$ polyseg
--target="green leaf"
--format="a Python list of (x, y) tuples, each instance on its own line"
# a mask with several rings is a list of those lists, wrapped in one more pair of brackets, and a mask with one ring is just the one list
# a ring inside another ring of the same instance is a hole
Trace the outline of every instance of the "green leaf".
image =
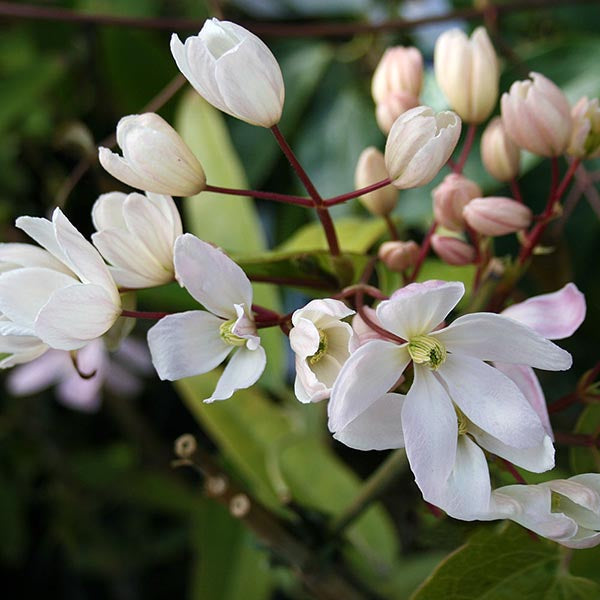
[(436, 569), (413, 596), (413, 600), (437, 600), (441, 598), (467, 600), (494, 600), (524, 598), (531, 600), (567, 600), (574, 598), (589, 600), (599, 597), (600, 587), (592, 581), (566, 574), (560, 564), (563, 550), (555, 543), (533, 538), (523, 529), (513, 525), (502, 524), (481, 530), (472, 536), (467, 543), (448, 556)]
[[(600, 451), (596, 446), (586, 447), (580, 447), (574, 446), (569, 449), (571, 468), (576, 474), (583, 473), (596, 472), (600, 472)], [(600, 429), (600, 404), (589, 404), (583, 411), (580, 416), (574, 429), (574, 433), (595, 435)]]

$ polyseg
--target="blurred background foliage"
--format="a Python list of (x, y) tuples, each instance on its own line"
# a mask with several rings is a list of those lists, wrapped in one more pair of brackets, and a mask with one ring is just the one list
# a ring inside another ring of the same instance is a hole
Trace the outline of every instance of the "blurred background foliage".
[[(600, 598), (599, 550), (576, 551), (569, 576), (559, 568), (563, 556), (556, 545), (535, 541), (515, 526), (499, 532), (497, 525), (476, 526), (434, 516), (423, 503), (408, 471), (404, 469), (382, 498), (349, 527), (341, 542), (323, 534), (351, 503), (386, 453), (352, 451), (334, 442), (326, 431), (323, 405), (301, 406), (290, 393), (290, 359), (278, 330), (265, 336), (270, 365), (259, 387), (237, 393), (233, 400), (208, 406), (199, 401), (214, 382), (214, 374), (171, 385), (149, 378), (137, 399), (104, 392), (101, 410), (90, 415), (57, 404), (52, 390), (19, 399), (3, 392), (0, 404), (0, 565), (5, 590), (14, 589), (17, 598), (120, 599), (258, 600), (311, 598), (293, 567), (204, 493), (197, 473), (171, 467), (173, 439), (188, 431), (230, 476), (276, 514), (313, 555), (305, 573), (318, 579), (330, 569), (371, 592), (363, 597), (408, 598), (445, 556), (466, 542), (415, 595), (419, 598), (461, 597)], [(125, 26), (3, 16), (0, 2), (0, 224), (3, 241), (24, 241), (12, 224), (19, 214), (46, 215), (59, 204), (82, 232), (91, 233), (90, 209), (98, 194), (122, 188), (96, 164), (96, 145), (109, 144), (119, 117), (146, 110), (153, 98), (199, 156), (212, 184), (302, 193), (269, 132), (219, 115), (182, 86), (167, 45), (172, 30), (141, 28), (135, 19), (192, 19), (198, 22), (179, 35), (198, 31), (203, 19), (222, 11), (228, 19), (250, 23), (350, 24), (460, 12), (454, 18), (429, 26), (343, 36), (264, 36), (281, 64), (286, 84), (286, 104), (281, 127), (322, 194), (333, 195), (352, 190), (354, 166), (363, 147), (385, 143), (375, 124), (369, 78), (384, 49), (391, 44), (417, 44), (425, 53), (428, 71), (422, 102), (444, 109), (431, 72), (432, 43), (439, 31), (456, 24), (467, 29), (483, 21), (460, 18), (473, 7), (465, 0), (211, 0), (76, 0), (38, 3), (39, 7), (132, 18)], [(530, 9), (487, 13), (486, 20), (503, 63), (502, 91), (533, 69), (560, 84), (571, 101), (600, 94), (600, 8), (597, 2), (539, 4)], [(275, 274), (310, 269), (318, 279), (332, 277), (321, 237), (302, 208), (207, 195), (185, 201), (186, 229), (231, 250), (249, 272)], [(582, 373), (597, 363), (600, 305), (598, 195), (593, 186), (569, 198), (570, 219), (557, 222), (544, 243), (555, 248), (553, 254), (537, 258), (521, 287), (524, 296), (554, 290), (573, 280), (587, 296), (588, 318), (574, 337), (563, 344), (576, 358), (570, 374), (542, 374), (549, 401), (571, 392)], [(356, 268), (365, 262), (365, 253), (386, 233), (354, 200), (335, 209), (343, 246)], [(434, 184), (402, 193), (396, 216), (405, 236), (420, 239), (431, 215), (430, 191)], [(547, 192), (550, 166), (528, 155), (521, 183), (529, 205), (540, 210)], [(597, 404), (564, 411), (553, 421), (559, 431), (597, 432), (600, 415)], [(194, 305), (175, 285), (139, 294), (140, 308), (176, 311)], [(559, 448), (557, 475), (599, 469), (598, 457), (588, 450)], [(260, 305), (292, 311), (306, 299), (303, 293), (259, 285), (256, 292)], [(489, 193), (509, 193), (485, 174), (475, 151), (465, 171)], [(453, 270), (432, 259), (424, 269), (426, 277), (470, 279), (469, 269)], [(590, 177), (599, 179), (600, 160), (585, 163)], [(504, 471), (493, 471), (496, 483), (512, 483)], [(500, 239), (499, 255), (515, 248)], [(488, 553), (495, 567), (483, 563)]]

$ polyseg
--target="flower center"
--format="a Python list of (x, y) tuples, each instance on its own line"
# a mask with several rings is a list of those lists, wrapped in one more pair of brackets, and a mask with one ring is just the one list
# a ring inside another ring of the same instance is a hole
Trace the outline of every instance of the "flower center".
[(458, 428), (458, 435), (465, 435), (468, 430), (468, 420), (467, 418), (458, 406), (454, 405), (454, 408), (457, 416)]
[(316, 364), (327, 352), (328, 346), (328, 342), (326, 334), (321, 330), (319, 330), (319, 344), (316, 353), (311, 356), (307, 359), (310, 365)]
[(237, 335), (232, 331), (237, 319), (232, 319), (221, 324), (219, 330), (221, 339), (226, 343), (233, 346), (242, 346), (246, 344), (247, 340)]
[(408, 352), (414, 363), (426, 366), (433, 370), (437, 370), (446, 359), (446, 349), (439, 340), (431, 336), (421, 335), (411, 339), (408, 344)]
[(561, 505), (561, 499), (562, 499), (561, 495), (556, 492), (552, 491), (551, 492), (551, 511), (552, 513), (556, 513), (563, 512)]

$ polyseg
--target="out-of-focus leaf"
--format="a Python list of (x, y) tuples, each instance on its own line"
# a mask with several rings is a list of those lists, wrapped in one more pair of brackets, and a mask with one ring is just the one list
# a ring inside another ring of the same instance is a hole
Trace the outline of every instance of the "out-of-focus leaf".
[(513, 525), (494, 527), (476, 532), (466, 544), (448, 556), (414, 594), (413, 600), (437, 600), (441, 598), (460, 598), (466, 600), (496, 600), (514, 598), (529, 598), (537, 600), (568, 600), (572, 598), (591, 600), (599, 597), (600, 587), (593, 581), (569, 575), (560, 567), (561, 549), (557, 544), (543, 540), (532, 539), (525, 530)]
[(337, 0), (333, 2), (324, 2), (320, 0), (233, 0), (233, 4), (241, 8), (250, 14), (258, 17), (279, 18), (297, 16), (320, 17), (346, 15), (359, 15), (364, 13), (371, 5), (368, 0)]
[(26, 548), (27, 540), (27, 526), (25, 508), (22, 504), (18, 488), (0, 472), (0, 529), (2, 533), (0, 544), (0, 558), (7, 563), (18, 563), (22, 555)]
[[(570, 459), (571, 467), (576, 474), (594, 472), (600, 472), (600, 451), (596, 446), (584, 447), (574, 446), (570, 448)], [(581, 414), (576, 425), (574, 432), (578, 434), (587, 434), (594, 435), (600, 429), (600, 404), (589, 404)]]

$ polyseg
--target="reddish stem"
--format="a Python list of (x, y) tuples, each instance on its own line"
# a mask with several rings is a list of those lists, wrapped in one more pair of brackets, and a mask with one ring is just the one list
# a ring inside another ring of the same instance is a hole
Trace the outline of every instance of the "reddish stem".
[(129, 310), (122, 310), (121, 316), (124, 317), (159, 320), (166, 316), (167, 316), (171, 313), (165, 312), (153, 312)]
[(472, 148), (475, 137), (477, 126), (476, 124), (469, 124), (466, 135), (463, 147), (459, 158), (457, 163), (454, 168), (455, 173), (461, 174), (463, 170), (469, 155)]
[(313, 203), (310, 199), (299, 196), (259, 191), (255, 190), (237, 189), (218, 186), (207, 185), (203, 191), (221, 193), (231, 195), (250, 197), (268, 200), (311, 208), (315, 205)]
[(397, 230), (395, 224), (390, 216), (391, 215), (384, 215), (384, 217), (383, 217), (385, 221), (390, 235), (390, 239), (393, 241), (397, 241), (399, 238)]
[(431, 245), (431, 237), (435, 232), (438, 225), (436, 221), (434, 220), (426, 234), (426, 235), (421, 245), (420, 251), (412, 273), (408, 279), (408, 283), (411, 283), (415, 281), (417, 277)]
[(523, 203), (523, 199), (518, 181), (514, 178), (512, 179), (511, 179), (509, 183), (510, 183), (511, 192), (515, 200), (521, 203)]
[(561, 432), (554, 432), (556, 443), (569, 446), (588, 447), (593, 447), (597, 446), (597, 441), (596, 437), (588, 434), (584, 434)]
[(580, 397), (577, 391), (566, 395), (548, 405), (548, 413), (554, 413), (559, 412), (575, 404), (580, 401)]
[(507, 460), (503, 458), (499, 457), (502, 465), (505, 470), (510, 473), (517, 482), (521, 484), (526, 484), (525, 480), (517, 470), (514, 465)]
[(324, 200), (324, 205), (328, 207), (342, 203), (346, 201), (387, 186), (391, 184), (391, 178), (387, 178), (360, 189), (337, 196)]

